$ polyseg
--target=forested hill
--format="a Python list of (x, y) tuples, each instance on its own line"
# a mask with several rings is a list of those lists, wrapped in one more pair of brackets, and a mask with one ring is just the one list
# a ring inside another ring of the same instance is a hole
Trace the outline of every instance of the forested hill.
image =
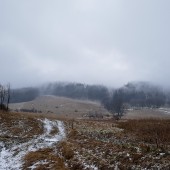
[(109, 95), (109, 90), (105, 86), (97, 85), (87, 85), (79, 83), (49, 83), (51, 84), (44, 85), (41, 87), (33, 88), (31, 87), (29, 88), (15, 89), (11, 91), (11, 103), (23, 102), (30, 101), (41, 95), (50, 95), (61, 96), (76, 99), (101, 101), (104, 100), (105, 97)]
[(34, 99), (40, 95), (40, 90), (39, 88), (27, 87), (29, 88), (25, 88), (15, 89), (11, 90), (11, 98), (10, 103), (17, 103), (30, 101)]
[(41, 95), (50, 95), (61, 96), (75, 99), (99, 101), (104, 105), (107, 106), (107, 104), (111, 102), (110, 101), (114, 100), (115, 94), (114, 96), (115, 92), (124, 103), (128, 103), (130, 106), (141, 107), (158, 107), (162, 106), (166, 104), (170, 104), (170, 93), (166, 92), (163, 91), (160, 87), (152, 85), (152, 84), (144, 82), (137, 82), (129, 83), (122, 87), (117, 89), (110, 89), (104, 86), (100, 85), (89, 85), (78, 83), (64, 83), (58, 82), (56, 83), (51, 83), (41, 86), (42, 87), (32, 88), (33, 87), (27, 88), (17, 89), (11, 90), (11, 103), (23, 102), (30, 101)]

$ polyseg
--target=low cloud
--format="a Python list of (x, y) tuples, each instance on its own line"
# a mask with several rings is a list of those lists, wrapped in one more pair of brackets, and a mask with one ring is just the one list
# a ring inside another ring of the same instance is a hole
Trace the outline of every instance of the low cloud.
[(127, 2), (122, 0), (118, 1), (107, 1), (107, 2), (95, 0), (81, 1), (75, 0), (71, 1), (65, 0), (61, 2), (53, 0), (49, 2), (41, 0), (31, 1), (23, 1), (19, 0), (15, 1), (4, 1), (0, 2), (0, 55), (1, 63), (0, 72), (1, 82), (11, 82), (13, 87), (18, 87), (36, 85), (49, 81), (71, 81), (95, 84), (102, 84), (110, 86), (120, 86), (130, 81), (150, 81), (165, 86), (169, 86), (170, 82), (167, 77), (170, 70), (168, 62), (170, 62), (168, 45), (170, 40), (169, 30), (170, 24), (167, 22), (169, 18), (169, 1), (160, 2), (153, 0), (136, 1), (132, 0)]

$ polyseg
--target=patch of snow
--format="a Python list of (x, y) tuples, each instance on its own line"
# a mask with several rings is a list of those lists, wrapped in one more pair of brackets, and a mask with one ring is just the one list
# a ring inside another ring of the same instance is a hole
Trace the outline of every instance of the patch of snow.
[(89, 165), (85, 163), (84, 162), (85, 170), (87, 168), (91, 170), (98, 170), (98, 168), (94, 165)]
[(36, 162), (36, 163), (29, 167), (27, 167), (31, 169), (29, 170), (33, 170), (36, 169), (38, 165), (45, 165), (49, 163), (45, 160), (43, 160)]
[(164, 112), (164, 113), (169, 115), (170, 113), (170, 108), (159, 108), (160, 111)]
[[(22, 160), (25, 155), (31, 151), (36, 151), (42, 148), (50, 147), (51, 146), (61, 140), (65, 137), (65, 132), (63, 123), (60, 121), (51, 121), (47, 119), (45, 119), (43, 120), (44, 126), (44, 134), (41, 135), (25, 143), (24, 143), (17, 145), (12, 146), (12, 148), (8, 149), (6, 149), (4, 143), (1, 142), (0, 145), (0, 154), (0, 170), (14, 170), (18, 169), (18, 170), (22, 169)], [(58, 128), (59, 132), (59, 133), (53, 136), (49, 134), (51, 133), (52, 127), (54, 127)]]
[(118, 165), (116, 163), (114, 170), (119, 170)]
[(161, 156), (165, 155), (165, 153), (160, 153)]
[(135, 148), (137, 152), (137, 153), (141, 153), (141, 151), (139, 147), (135, 147)]

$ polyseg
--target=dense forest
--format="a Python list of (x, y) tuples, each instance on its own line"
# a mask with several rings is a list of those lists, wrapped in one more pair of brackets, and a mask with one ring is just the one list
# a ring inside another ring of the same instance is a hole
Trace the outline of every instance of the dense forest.
[(38, 88), (33, 88), (31, 87), (29, 88), (13, 89), (11, 91), (11, 98), (10, 102), (13, 103), (17, 103), (30, 101), (34, 99), (40, 95), (40, 89)]
[(95, 85), (86, 85), (78, 83), (50, 83), (52, 84), (45, 85), (41, 87), (33, 88), (32, 87), (28, 88), (16, 89), (11, 90), (11, 103), (23, 102), (30, 101), (41, 95), (50, 95), (61, 96), (76, 99), (101, 101), (109, 94), (108, 90), (105, 86)]
[(164, 91), (159, 87), (150, 84), (148, 83), (140, 82), (138, 83), (129, 83), (124, 86), (124, 87), (117, 89), (113, 92), (113, 96), (111, 96), (112, 99), (110, 100), (114, 100), (114, 98), (118, 97), (122, 99), (123, 103), (127, 104), (133, 107), (160, 107), (168, 103), (168, 95), (164, 93)]
[(11, 90), (11, 103), (24, 102), (32, 100), (41, 95), (49, 95), (62, 96), (75, 99), (88, 100), (98, 101), (102, 103), (108, 110), (113, 110), (114, 104), (123, 104), (127, 106), (134, 107), (148, 107), (152, 108), (157, 107), (157, 108), (162, 106), (166, 104), (169, 105), (170, 103), (170, 93), (166, 92), (166, 94), (160, 87), (144, 82), (137, 82), (129, 83), (122, 87), (117, 89), (113, 89), (100, 85), (89, 85), (78, 83), (64, 83), (59, 82), (55, 83), (52, 83), (44, 85), (41, 87), (33, 88), (29, 88), (15, 89)]

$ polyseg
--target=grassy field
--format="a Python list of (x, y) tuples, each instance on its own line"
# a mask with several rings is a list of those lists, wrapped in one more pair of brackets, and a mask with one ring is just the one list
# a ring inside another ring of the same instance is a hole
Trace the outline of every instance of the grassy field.
[[(72, 125), (68, 122), (68, 138), (64, 145), (61, 144), (60, 149), (68, 164), (70, 169), (82, 169), (82, 162), (83, 162), (89, 165), (92, 165), (98, 169), (111, 170), (116, 167), (123, 170), (130, 169), (162, 169), (169, 169), (170, 167), (170, 120), (150, 119), (144, 119), (142, 120), (134, 120), (120, 121), (116, 122), (110, 121), (81, 120), (73, 122), (73, 130)], [(66, 146), (69, 149), (63, 153), (61, 148)], [(70, 150), (75, 151), (77, 152), (70, 152)], [(71, 155), (68, 158), (67, 155)]]
[[(44, 169), (75, 170), (75, 169), (79, 170), (84, 169), (88, 170), (92, 169), (111, 170), (116, 168), (121, 170), (132, 169), (170, 169), (170, 119), (135, 119), (115, 121), (111, 120), (84, 119), (70, 119), (62, 119), (65, 125), (66, 138), (50, 147), (41, 148), (35, 151), (28, 152), (23, 158), (23, 164), (22, 169), (30, 169), (35, 166), (33, 169), (39, 170)], [(40, 120), (46, 118), (50, 120), (55, 120), (60, 118), (55, 114), (48, 114), (48, 115), (32, 113), (9, 113), (1, 112), (0, 115), (0, 140), (5, 143), (5, 147), (9, 148), (14, 144), (21, 144), (27, 142), (36, 136), (43, 134), (43, 125)], [(58, 133), (58, 129), (52, 128), (49, 134), (52, 136)]]
[(150, 119), (170, 119), (170, 112), (167, 112), (163, 111), (167, 109), (157, 109), (159, 108), (152, 109), (142, 108), (144, 109), (132, 110), (126, 111), (128, 112), (124, 115), (123, 119), (145, 119), (143, 118)]
[[(46, 109), (41, 113), (36, 113), (0, 112), (0, 143), (4, 143), (4, 147), (9, 148), (15, 144), (17, 145), (28, 142), (37, 136), (41, 136), (45, 133), (42, 121), (47, 119), (51, 121), (61, 120), (64, 124), (64, 130), (66, 134), (65, 138), (55, 143), (51, 146), (45, 145), (47, 147), (40, 148), (36, 150), (28, 152), (22, 157), (22, 169), (34, 169), (38, 170), (45, 169), (72, 170), (123, 170), (130, 169), (134, 170), (139, 169), (158, 170), (156, 169), (170, 170), (170, 119), (169, 114), (165, 114), (162, 109), (153, 109), (131, 110), (120, 120), (118, 121), (113, 120), (111, 116), (102, 118), (95, 118), (83, 117), (90, 111), (102, 112), (102, 108), (99, 103), (81, 101), (64, 98), (54, 98), (51, 96), (46, 96), (27, 103), (22, 103), (22, 106), (29, 108), (33, 106), (37, 109)], [(50, 131), (46, 137), (53, 136), (60, 133), (60, 130), (56, 126), (51, 127)], [(12, 106), (18, 107), (21, 103)], [(46, 110), (50, 110), (51, 106), (51, 112), (46, 112)], [(108, 114), (104, 109), (104, 114)], [(16, 154), (20, 151), (16, 150)], [(78, 111), (74, 112), (76, 108)]]
[(57, 114), (58, 116), (65, 117), (70, 117), (74, 118), (81, 117), (88, 115), (90, 113), (94, 113), (96, 112), (104, 115), (109, 114), (107, 110), (102, 107), (100, 103), (96, 102), (82, 100), (68, 99), (70, 98), (51, 96), (40, 96), (34, 100), (29, 102), (20, 103), (10, 104), (10, 109), (12, 109), (14, 111), (22, 111), (23, 109), (32, 111), (35, 110), (42, 113), (49, 114)]
[[(42, 113), (46, 115), (57, 115), (57, 117), (64, 118), (89, 118), (89, 117), (93, 118), (98, 117), (98, 118), (105, 117), (112, 117), (112, 114), (107, 111), (99, 102), (95, 102), (83, 100), (77, 100), (63, 97), (49, 96), (41, 96), (30, 102), (18, 103), (10, 104), (10, 108), (12, 111), (23, 112), (29, 112), (29, 113), (33, 112), (38, 113)], [(126, 111), (126, 113), (123, 117), (123, 119), (137, 119), (150, 118), (154, 119), (157, 118), (166, 119), (170, 119), (170, 113), (169, 109), (165, 108), (157, 109), (149, 109), (145, 108), (143, 109), (133, 109)]]

